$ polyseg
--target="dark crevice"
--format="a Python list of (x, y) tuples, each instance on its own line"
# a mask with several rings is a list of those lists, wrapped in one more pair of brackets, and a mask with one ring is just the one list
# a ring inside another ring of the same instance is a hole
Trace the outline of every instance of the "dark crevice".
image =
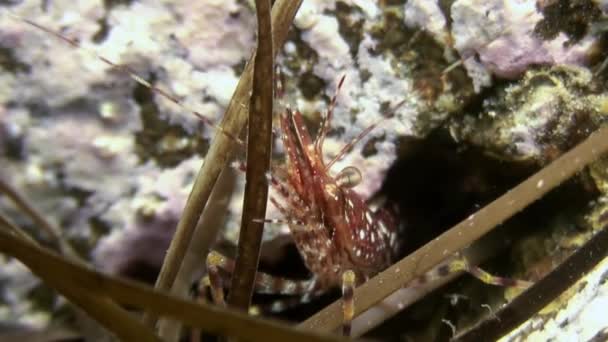
[(114, 7), (119, 6), (129, 6), (136, 0), (104, 0), (103, 3), (105, 11), (104, 16), (97, 21), (100, 27), (100, 29), (90, 38), (96, 43), (102, 43), (107, 37), (111, 29), (108, 20), (110, 13)]
[[(335, 16), (339, 24), (339, 32), (341, 36), (346, 42), (348, 44), (350, 53), (353, 58), (355, 58), (359, 48), (359, 46), (364, 37), (363, 30), (365, 21), (364, 20), (364, 15), (358, 7), (352, 5), (349, 5), (339, 0), (336, 4), (336, 8), (334, 12), (329, 14)], [(360, 14), (358, 20), (354, 21), (352, 15), (356, 13)]]
[[(415, 139), (402, 143), (400, 156), (388, 173), (382, 192), (391, 201), (398, 205), (402, 222), (405, 226), (403, 237), (404, 250), (402, 255), (407, 255), (475, 212), (519, 183), (541, 167), (534, 164), (498, 161), (487, 156), (480, 150), (454, 143), (447, 132), (438, 129), (425, 139)], [(448, 341), (452, 334), (451, 330), (442, 320), (448, 320), (460, 328), (487, 315), (487, 308), (480, 306), (494, 303), (502, 297), (504, 288), (486, 285), (468, 275), (438, 290), (391, 319), (370, 333), (369, 337), (390, 341), (398, 341), (404, 338)], [(482, 266), (495, 274), (508, 275), (521, 263), (516, 254), (511, 254), (509, 246), (522, 239), (534, 236), (555, 236), (551, 222), (569, 222), (561, 225), (567, 231), (562, 234), (574, 234), (585, 229), (578, 220), (598, 194), (596, 190), (588, 188), (582, 178), (575, 177), (554, 190), (537, 202), (507, 221), (487, 238), (501, 234), (505, 246)], [(456, 305), (449, 305), (449, 294), (463, 295), (467, 298)], [(397, 330), (403, 333), (398, 337), (393, 333)]]
[(98, 20), (98, 24), (100, 25), (100, 28), (91, 38), (92, 41), (98, 44), (102, 43), (107, 37), (110, 31), (110, 28), (106, 17), (105, 17)]
[(16, 74), (21, 73), (29, 73), (31, 69), (29, 65), (20, 61), (14, 53), (12, 49), (6, 47), (0, 46), (0, 69), (4, 70), (10, 73)]
[(480, 151), (473, 148), (467, 148), (455, 143), (446, 131), (437, 130), (424, 139), (409, 139), (401, 142), (400, 150), (398, 159), (388, 172), (381, 192), (390, 200), (398, 205), (406, 233), (404, 252), (409, 253), (477, 210), (515, 185), (537, 169), (528, 165), (501, 162), (486, 156)]
[(304, 73), (298, 77), (298, 88), (301, 89), (302, 95), (308, 100), (313, 100), (317, 97), (322, 94), (322, 90), (325, 89), (326, 85), (324, 81), (320, 77), (316, 76), (312, 70), (309, 70)]
[(558, 0), (543, 8), (542, 11), (544, 18), (535, 25), (534, 33), (546, 40), (551, 40), (557, 37), (560, 32), (564, 32), (569, 38), (565, 45), (570, 46), (578, 42), (588, 33), (590, 23), (599, 19), (602, 15), (601, 11), (592, 0)]
[[(133, 92), (133, 98), (140, 107), (140, 113), (143, 129), (135, 134), (136, 148), (136, 152), (140, 159), (144, 162), (151, 159), (156, 161), (160, 166), (169, 167), (173, 167), (192, 156), (197, 154), (203, 156), (208, 148), (208, 142), (204, 139), (200, 133), (189, 134), (184, 128), (176, 124), (172, 124), (167, 120), (162, 118), (160, 111), (155, 102), (154, 97), (154, 92), (145, 86), (137, 84)], [(156, 80), (154, 75), (150, 78), (149, 82), (153, 84)]]

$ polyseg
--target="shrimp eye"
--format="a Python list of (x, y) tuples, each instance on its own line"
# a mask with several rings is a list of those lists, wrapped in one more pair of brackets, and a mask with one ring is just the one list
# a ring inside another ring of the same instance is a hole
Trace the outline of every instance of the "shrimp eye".
[(352, 166), (348, 166), (341, 170), (335, 178), (337, 184), (341, 187), (352, 188), (361, 183), (362, 177), (361, 172), (357, 168)]

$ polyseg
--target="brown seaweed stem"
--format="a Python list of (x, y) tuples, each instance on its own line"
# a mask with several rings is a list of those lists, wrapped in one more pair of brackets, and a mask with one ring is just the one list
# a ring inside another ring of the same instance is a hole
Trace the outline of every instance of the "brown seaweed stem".
[(26, 231), (20, 228), (11, 220), (0, 212), (0, 225), (3, 225), (7, 231), (16, 236), (22, 239), (31, 243), (37, 243), (35, 239), (29, 235)]
[[(396, 315), (433, 291), (462, 275), (464, 271), (449, 274), (433, 280), (410, 287), (406, 287), (399, 289), (383, 300), (380, 304), (375, 306), (364, 312), (353, 321), (351, 337), (358, 337), (363, 335), (369, 331), (380, 325), (385, 321)], [(477, 265), (508, 247), (508, 241), (507, 232), (499, 230), (498, 234), (491, 234), (475, 242), (474, 244), (462, 251), (458, 257), (464, 257), (470, 265)], [(436, 268), (430, 272), (437, 274)], [(437, 267), (441, 267), (444, 263), (437, 265)], [(448, 260), (446, 264), (453, 260)]]
[(62, 327), (53, 326), (44, 329), (22, 332), (24, 331), (9, 331), (0, 333), (0, 341), (24, 341), (37, 342), (60, 341), (73, 341), (82, 340), (83, 336), (76, 332)]
[[(603, 154), (608, 150), (608, 126), (603, 126), (596, 131), (583, 142), (553, 162), (471, 216), (427, 244), (374, 277), (355, 290), (355, 315), (357, 316), (404, 286), (414, 279), (425, 273), (450, 256), (458, 252), (492, 230), (497, 226), (538, 199)], [(318, 331), (333, 331), (341, 325), (341, 301), (338, 300), (300, 324), (299, 328), (312, 329)]]
[(258, 27), (257, 47), (254, 62), (252, 93), (250, 101), (248, 127), (246, 180), (241, 225), (239, 236), (235, 266), (230, 289), (229, 305), (246, 311), (250, 306), (259, 259), (264, 226), (264, 222), (256, 219), (265, 219), (268, 196), (268, 184), (266, 176), (270, 169), (272, 135), (274, 58), (272, 42), (271, 17), (271, 0), (256, 0), (256, 12)]
[(491, 317), (480, 322), (475, 326), (457, 335), (452, 341), (485, 341), (496, 340), (528, 319), (565, 291), (608, 255), (608, 222), (603, 228), (581, 247), (551, 272), (508, 304), (496, 312)]
[[(159, 339), (146, 326), (122, 308), (105, 298), (92, 296), (81, 291), (75, 291), (75, 294), (65, 297), (89, 315), (78, 315), (79, 321), (86, 321), (91, 317), (108, 330), (97, 332), (101, 334), (111, 332), (119, 337), (126, 338), (140, 337), (141, 340), (152, 341)], [(78, 254), (61, 234), (61, 229), (45, 218), (28, 199), (3, 179), (0, 177), (0, 193), (4, 194), (26, 215), (39, 227), (47, 233), (63, 255), (72, 260), (86, 265), (86, 261)], [(34, 246), (39, 246), (36, 240), (14, 224), (7, 218), (0, 214), (0, 223), (9, 228), (15, 234)], [(118, 324), (112, 323), (113, 319), (121, 320)], [(92, 322), (78, 322), (90, 326)], [(64, 286), (62, 283), (56, 286)]]
[[(232, 156), (236, 142), (226, 134), (216, 134), (195, 181), (193, 188), (190, 194), (163, 263), (155, 288), (163, 292), (168, 292), (173, 285), (179, 268), (189, 248), (190, 242), (199, 219), (207, 203), (212, 190), (221, 172), (227, 165)], [(251, 59), (246, 66), (220, 125), (223, 131), (227, 132), (233, 136), (238, 136), (247, 121), (248, 106), (246, 104), (250, 94), (253, 74), (253, 69)], [(278, 51), (286, 39), (290, 27), (302, 0), (277, 0), (272, 8), (273, 46), (274, 54)], [(144, 315), (144, 321), (151, 326), (155, 324), (156, 318), (149, 314)], [(217, 227), (218, 231), (222, 227)]]
[[(117, 303), (147, 310), (159, 316), (165, 316), (180, 320), (185, 324), (199, 328), (206, 332), (226, 336), (232, 336), (250, 341), (289, 341), (293, 342), (338, 341), (343, 339), (336, 336), (325, 335), (308, 331), (299, 331), (289, 326), (276, 322), (253, 317), (245, 313), (177, 298), (155, 290), (149, 286), (140, 283), (103, 274), (80, 263), (71, 261), (46, 249), (41, 248), (13, 234), (11, 228), (0, 222), (0, 252), (16, 258), (24, 264), (45, 282), (71, 300), (81, 304), (91, 298), (101, 298), (109, 303), (111, 299)], [(122, 325), (121, 317), (105, 315), (99, 317), (114, 325)], [(126, 341), (157, 341), (158, 339), (146, 339), (145, 336), (155, 336), (151, 334), (122, 339)]]
[[(204, 267), (205, 263), (204, 261), (207, 254), (212, 243), (216, 241), (216, 227), (222, 227), (225, 221), (231, 195), (235, 186), (235, 171), (231, 169), (225, 169), (220, 175), (218, 180), (212, 192), (210, 199), (196, 228), (188, 251), (181, 265), (170, 293), (181, 298), (187, 298), (189, 290), (195, 278)], [(162, 339), (167, 342), (178, 341), (181, 334), (182, 324), (178, 320), (160, 319), (158, 326), (158, 332)]]
[[(70, 302), (78, 306), (92, 318), (121, 340), (126, 341), (134, 340), (141, 341), (160, 341), (159, 337), (154, 334), (151, 330), (131, 314), (126, 311), (104, 296), (100, 296), (86, 290), (75, 285), (70, 278), (63, 278), (59, 276), (52, 276), (54, 269), (48, 268), (42, 271), (49, 273), (51, 276), (44, 278), (47, 285), (54, 288), (67, 298)], [(0, 236), (3, 236), (1, 243), (11, 244), (12, 243), (20, 244), (25, 251), (25, 253), (29, 253), (35, 250), (44, 251), (31, 236), (30, 236), (22, 229), (11, 222), (0, 213)], [(36, 273), (35, 269), (42, 269), (45, 267), (40, 265), (30, 268)], [(78, 259), (72, 259), (79, 261), (80, 267), (85, 267), (83, 262)], [(0, 251), (6, 252), (2, 247)], [(57, 255), (56, 258), (62, 258)]]
[(30, 201), (21, 194), (14, 188), (2, 177), (0, 177), (0, 194), (5, 194), (15, 205), (19, 209), (25, 214), (39, 227), (45, 232), (52, 241), (53, 244), (65, 255), (71, 258), (80, 259), (80, 257), (68, 242), (63, 237), (60, 229), (49, 222), (30, 202)]

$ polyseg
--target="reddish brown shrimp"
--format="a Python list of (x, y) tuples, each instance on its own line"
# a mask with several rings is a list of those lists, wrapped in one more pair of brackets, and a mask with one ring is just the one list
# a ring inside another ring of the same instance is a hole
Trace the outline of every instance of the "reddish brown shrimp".
[[(351, 173), (359, 174), (354, 168), (347, 168), (336, 176), (331, 174), (323, 158), (323, 141), (327, 132), (325, 127), (314, 141), (305, 126), (300, 112), (286, 108), (280, 115), (281, 136), (287, 156), (285, 165), (281, 167), (286, 175), (285, 186), (290, 192), (284, 199), (286, 206), (280, 209), (286, 217), (296, 219), (301, 224), (291, 226), (291, 232), (304, 261), (317, 280), (319, 289), (340, 285), (343, 271), (353, 270), (359, 283), (369, 278), (390, 265), (399, 246), (397, 221), (392, 212), (385, 208), (373, 210), (359, 194), (351, 188), (352, 182), (349, 178)], [(328, 112), (327, 119), (332, 116)]]
[[(352, 187), (360, 182), (361, 174), (355, 167), (346, 167), (334, 176), (329, 168), (375, 127), (377, 123), (370, 126), (349, 143), (327, 164), (324, 159), (323, 142), (328, 132), (338, 93), (345, 80), (343, 76), (338, 83), (336, 94), (332, 98), (317, 137), (313, 139), (305, 125), (302, 114), (287, 107), (282, 108), (278, 114), (280, 136), (286, 156), (284, 163), (274, 167), (273, 172), (268, 178), (274, 193), (269, 199), (283, 216), (282, 220), (264, 220), (273, 223), (287, 223), (302, 259), (313, 275), (310, 280), (297, 282), (284, 279), (272, 279), (263, 273), (258, 278), (258, 290), (265, 293), (300, 294), (304, 296), (301, 300), (306, 301), (312, 296), (321, 294), (331, 288), (341, 285), (343, 273), (350, 270), (359, 284), (389, 266), (397, 254), (400, 244), (398, 222), (393, 209), (381, 207), (374, 210)], [(232, 271), (232, 263), (222, 257), (221, 268)], [(275, 305), (274, 310), (282, 309), (280, 305)], [(245, 164), (238, 167), (245, 171)]]
[[(332, 175), (329, 168), (347, 151), (378, 124), (370, 126), (344, 148), (327, 164), (324, 159), (323, 143), (328, 131), (337, 95), (333, 96), (319, 133), (314, 140), (306, 127), (301, 113), (288, 107), (281, 109), (279, 115), (280, 137), (286, 154), (285, 163), (274, 168), (274, 173), (284, 175), (284, 180), (270, 174), (268, 179), (276, 194), (270, 197), (271, 202), (281, 212), (290, 228), (291, 233), (303, 261), (313, 275), (310, 280), (296, 281), (275, 277), (259, 272), (256, 281), (256, 291), (263, 293), (273, 293), (291, 295), (301, 295), (300, 302), (304, 302), (342, 284), (345, 303), (345, 333), (348, 334), (353, 305), (352, 290), (355, 285), (363, 282), (389, 266), (396, 257), (400, 244), (398, 222), (393, 211), (388, 208), (380, 207), (375, 210), (352, 187), (360, 181), (361, 174), (355, 167), (347, 167), (336, 175)], [(216, 299), (221, 289), (215, 274), (218, 267), (231, 273), (234, 263), (217, 254), (212, 254), (209, 264)], [(284, 309), (284, 301), (279, 301), (270, 309), (279, 310)], [(336, 95), (345, 80), (343, 76), (338, 84)]]

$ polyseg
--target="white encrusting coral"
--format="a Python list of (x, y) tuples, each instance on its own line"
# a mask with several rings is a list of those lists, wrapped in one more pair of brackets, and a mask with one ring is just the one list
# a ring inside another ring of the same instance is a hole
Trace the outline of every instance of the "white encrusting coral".
[(542, 5), (536, 0), (517, 0), (513, 1), (499, 0), (458, 0), (453, 2), (450, 9), (451, 30), (448, 34), (445, 15), (441, 11), (437, 1), (414, 0), (406, 3), (405, 16), (406, 24), (417, 27), (432, 33), (437, 40), (451, 46), (447, 37), (451, 35), (454, 47), (459, 53), (477, 91), (491, 85), (491, 75), (511, 79), (518, 77), (531, 66), (541, 64), (549, 65), (560, 64), (582, 65), (587, 62), (589, 51), (596, 39), (591, 34), (575, 44), (565, 44), (569, 39), (564, 32), (560, 33), (554, 38), (546, 40), (535, 32), (536, 25), (545, 17), (539, 9)]

